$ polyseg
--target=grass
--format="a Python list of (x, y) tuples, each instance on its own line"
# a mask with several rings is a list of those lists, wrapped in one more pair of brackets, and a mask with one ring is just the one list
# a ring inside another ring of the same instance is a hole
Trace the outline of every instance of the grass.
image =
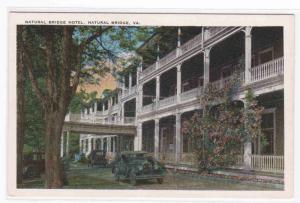
[[(92, 167), (87, 167), (87, 165), (79, 164), (72, 164), (67, 174), (68, 178), (68, 185), (64, 185), (64, 189), (141, 189), (168, 190), (172, 189), (175, 190), (179, 189), (184, 190), (252, 190), (282, 190), (282, 188), (275, 185), (269, 184), (269, 185), (258, 183), (249, 183), (241, 181), (236, 181), (220, 178), (203, 177), (201, 176), (197, 177), (192, 177), (188, 175), (175, 173), (171, 171), (169, 171), (165, 178), (163, 184), (158, 184), (155, 180), (141, 181), (135, 186), (130, 185), (128, 181), (120, 181), (118, 182), (114, 180), (113, 175), (110, 168)], [(26, 181), (23, 188), (43, 188), (44, 184), (44, 181), (40, 179)]]

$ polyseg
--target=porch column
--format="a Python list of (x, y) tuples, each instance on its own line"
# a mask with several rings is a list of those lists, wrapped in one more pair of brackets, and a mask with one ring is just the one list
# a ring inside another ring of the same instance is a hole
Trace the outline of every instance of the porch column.
[(116, 151), (116, 137), (113, 137), (112, 139), (113, 143), (112, 141), (113, 146), (113, 150), (112, 150), (114, 154)]
[(249, 84), (251, 80), (251, 68), (252, 50), (252, 42), (251, 31), (252, 27), (249, 27), (249, 26), (245, 28), (245, 84)]
[(125, 108), (125, 102), (122, 102), (121, 105), (121, 123), (124, 124)]
[(66, 157), (69, 158), (69, 139), (70, 135), (69, 131), (67, 131), (66, 144)]
[(210, 80), (209, 78), (210, 60), (210, 52), (211, 48), (208, 48), (204, 50), (204, 73), (203, 77), (204, 75), (203, 82), (204, 84), (203, 85), (204, 87), (208, 84)]
[(156, 107), (158, 108), (159, 101), (160, 97), (160, 76), (157, 76), (156, 79)]
[(159, 119), (156, 118), (155, 121), (154, 137), (154, 155), (157, 160), (159, 157)]
[(97, 102), (95, 102), (94, 105), (94, 111), (96, 114), (97, 110)]
[(103, 101), (102, 104), (102, 110), (104, 113), (105, 109), (105, 101)]
[(129, 92), (131, 92), (132, 84), (132, 73), (129, 73)]
[(63, 157), (64, 155), (64, 132), (62, 132), (61, 139), (61, 144), (60, 157)]
[(107, 154), (110, 154), (111, 150), (111, 137), (108, 137), (107, 140)]
[(101, 138), (101, 150), (105, 149), (104, 148), (104, 140), (105, 139)]
[[(84, 152), (83, 151), (82, 139), (80, 138), (79, 143), (80, 147), (79, 148), (80, 153)], [(79, 136), (81, 137), (81, 135)]]
[(181, 82), (182, 84), (181, 77), (181, 64), (177, 65), (177, 103), (180, 103), (181, 101), (181, 96), (180, 98), (181, 92), (181, 85), (182, 87)]
[(88, 152), (89, 154), (92, 150), (92, 141), (91, 143), (92, 138), (88, 138)]
[(97, 138), (93, 138), (93, 149), (96, 150), (96, 142)]
[(134, 151), (141, 151), (142, 149), (142, 122), (138, 122), (137, 125), (137, 133), (134, 139)]
[(252, 148), (251, 141), (246, 141), (244, 144), (244, 169), (245, 169), (249, 170), (251, 167), (251, 162)]
[(181, 47), (180, 49), (181, 45), (181, 29), (182, 28), (178, 27), (177, 39), (177, 43), (176, 54), (177, 57), (181, 55)]
[(175, 160), (177, 164), (180, 160), (181, 154), (181, 141), (182, 143), (181, 138), (181, 113), (177, 113), (176, 116), (176, 132), (175, 137), (176, 135), (175, 151)]

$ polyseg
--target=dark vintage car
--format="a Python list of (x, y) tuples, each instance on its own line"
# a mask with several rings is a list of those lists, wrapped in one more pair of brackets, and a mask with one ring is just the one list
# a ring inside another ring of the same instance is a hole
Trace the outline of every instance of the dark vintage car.
[(129, 179), (131, 184), (134, 185), (136, 184), (137, 180), (142, 180), (155, 179), (161, 184), (163, 183), (163, 179), (166, 173), (166, 169), (164, 165), (156, 160), (146, 152), (141, 151), (137, 152), (131, 152), (123, 152), (117, 156), (114, 162), (112, 171), (116, 180), (118, 181), (121, 179)]
[(95, 165), (100, 165), (106, 167), (107, 167), (108, 163), (107, 159), (106, 158), (106, 152), (103, 150), (93, 150), (90, 154), (88, 158), (89, 159), (88, 164), (88, 166), (92, 166), (93, 167)]

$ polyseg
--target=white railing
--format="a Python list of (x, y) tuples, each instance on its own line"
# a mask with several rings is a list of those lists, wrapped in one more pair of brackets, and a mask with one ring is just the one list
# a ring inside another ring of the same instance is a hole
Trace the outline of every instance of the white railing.
[(124, 89), (123, 91), (122, 98), (127, 97), (127, 96), (132, 94), (136, 92), (136, 86), (137, 85), (133, 86), (132, 87), (128, 89)]
[[(181, 52), (180, 56), (181, 55), (196, 47), (201, 45), (202, 43), (202, 33), (200, 33), (193, 38), (191, 39), (181, 46), (180, 47)], [(176, 48), (174, 50), (161, 59), (160, 59), (158, 63), (158, 67), (160, 68), (164, 66), (178, 57)], [(211, 27), (209, 30), (209, 34), (205, 40), (207, 40), (211, 38), (217, 34), (225, 29), (227, 27)], [(156, 69), (156, 63), (153, 64), (141, 72), (141, 77), (144, 77)]]
[[(232, 75), (230, 76), (229, 76), (225, 78), (215, 81), (211, 83), (212, 87), (218, 90), (223, 89), (221, 88), (227, 87), (227, 86), (232, 80), (234, 76)], [(240, 81), (240, 84), (243, 84), (244, 82), (244, 72), (241, 72), (239, 77)]]
[(156, 64), (155, 63), (153, 64), (141, 72), (141, 77), (145, 77), (147, 75), (151, 72), (155, 70)]
[(181, 51), (181, 54), (183, 54), (196, 47), (201, 45), (202, 43), (202, 33), (201, 33), (197, 35), (193, 38), (184, 44), (180, 47)]
[(135, 117), (124, 117), (124, 124), (131, 124), (135, 123), (136, 119)]
[(165, 56), (160, 60), (159, 61), (159, 67), (162, 67), (167, 64), (171, 61), (175, 59), (177, 55), (176, 54), (176, 49), (174, 50)]
[(136, 92), (136, 86), (137, 85), (133, 86), (129, 89), (129, 94), (132, 94)]
[(117, 104), (116, 104), (112, 106), (112, 111), (115, 111), (119, 109), (119, 105)]
[(209, 29), (209, 33), (207, 37), (208, 38), (204, 40), (207, 40), (213, 37), (219, 33), (219, 32), (223, 31), (226, 27), (210, 27)]
[(262, 171), (273, 172), (278, 172), (283, 173), (284, 169), (284, 156), (266, 155), (251, 155), (251, 168), (254, 169)]
[(191, 99), (195, 99), (200, 96), (201, 93), (203, 89), (202, 87), (197, 87), (199, 88), (195, 88), (181, 93), (181, 101), (185, 101)]
[(155, 103), (151, 103), (151, 104), (146, 105), (142, 107), (142, 111), (143, 113), (147, 113), (155, 110)]
[(283, 57), (281, 57), (276, 59), (265, 63), (252, 68), (251, 69), (251, 82), (253, 82), (281, 75), (284, 73), (284, 61)]
[(158, 105), (159, 108), (166, 106), (168, 106), (176, 103), (176, 99), (177, 95), (173, 95), (175, 96), (168, 97), (162, 100), (159, 100)]

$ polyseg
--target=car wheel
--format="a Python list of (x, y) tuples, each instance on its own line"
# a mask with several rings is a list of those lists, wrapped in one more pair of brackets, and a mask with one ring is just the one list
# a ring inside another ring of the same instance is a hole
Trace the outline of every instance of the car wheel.
[(137, 181), (136, 180), (136, 176), (134, 172), (131, 172), (130, 175), (130, 184), (134, 186), (136, 185)]
[(160, 184), (164, 183), (163, 182), (163, 178), (157, 178), (157, 182)]

